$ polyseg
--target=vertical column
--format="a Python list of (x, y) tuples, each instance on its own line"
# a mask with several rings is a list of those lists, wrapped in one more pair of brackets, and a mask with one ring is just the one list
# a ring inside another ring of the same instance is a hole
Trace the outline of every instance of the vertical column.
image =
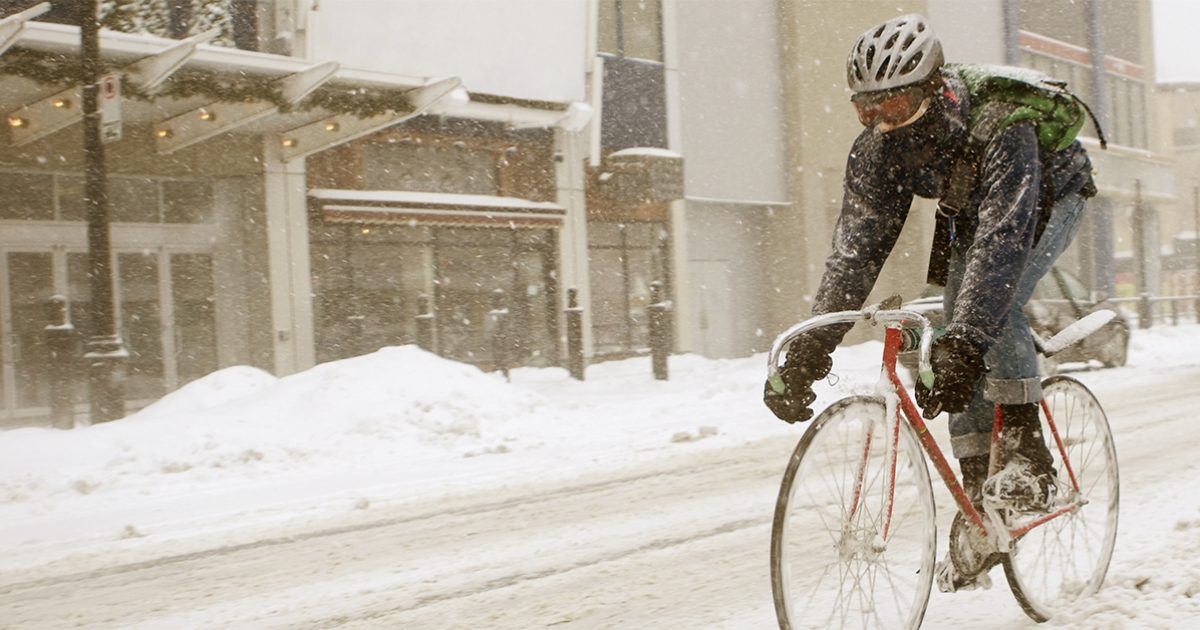
[[(1104, 124), (1109, 122), (1108, 84), (1104, 66), (1105, 48), (1103, 38), (1103, 0), (1088, 0), (1086, 6), (1088, 46), (1090, 50), (1092, 89), (1090, 104), (1097, 120)], [(1115, 291), (1114, 271), (1113, 214), (1111, 203), (1094, 203), (1100, 199), (1092, 199), (1094, 209), (1089, 213), (1094, 217), (1093, 230), (1092, 264), (1093, 276), (1091, 280), (1092, 289), (1113, 295)]]
[(281, 376), (304, 370), (315, 364), (313, 315), (312, 311), (310, 259), (309, 254), (305, 167), (303, 159), (283, 161), (274, 142), (267, 142), (264, 152), (264, 190), (268, 259), (268, 276), (274, 355), (274, 372)]
[[(593, 338), (591, 326), (591, 298), (587, 238), (587, 216), (584, 169), (585, 152), (580, 141), (580, 135), (588, 131), (574, 133), (556, 127), (555, 132), (555, 150), (557, 194), (557, 202), (566, 209), (563, 225), (559, 231), (560, 257), (559, 312), (567, 307), (568, 289), (577, 289), (578, 303), (583, 309), (583, 341), (584, 355), (590, 357), (593, 353)], [(599, 121), (594, 118), (591, 124), (598, 125)]]
[[(674, 349), (678, 352), (689, 352), (692, 347), (689, 278), (686, 199), (678, 199), (670, 203), (671, 262), (670, 295), (674, 310)], [(678, 57), (679, 41), (677, 28), (680, 0), (663, 0), (662, 8), (663, 52), (665, 79), (666, 124), (667, 128), (668, 149), (684, 156), (679, 65)]]

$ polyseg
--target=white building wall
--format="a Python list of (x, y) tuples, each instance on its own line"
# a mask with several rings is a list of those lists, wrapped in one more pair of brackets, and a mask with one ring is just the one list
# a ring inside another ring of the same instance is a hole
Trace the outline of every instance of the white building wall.
[(679, 204), (685, 217), (686, 274), (677, 274), (681, 284), (675, 296), (686, 299), (688, 308), (678, 310), (679, 322), (690, 342), (685, 349), (713, 357), (743, 356), (763, 349), (765, 310), (761, 297), (766, 290), (762, 230), (766, 208), (786, 205), (788, 198), (782, 75), (779, 52), (777, 3), (772, 0), (687, 0), (674, 13), (672, 50), (668, 52), (676, 71), (676, 90), (668, 95), (678, 100), (670, 106), (681, 137), (677, 149), (685, 156), (685, 200)]
[(678, 13), (678, 58), (687, 196), (712, 199), (781, 202), (787, 201), (786, 152), (781, 136), (784, 131), (783, 89), (779, 55), (777, 3), (772, 0), (688, 0)]
[(1001, 64), (1005, 63), (1004, 9), (1002, 0), (927, 0), (927, 17), (942, 43), (947, 61), (959, 63), (978, 63)]
[(336, 60), (348, 67), (418, 76), (461, 77), (468, 91), (525, 99), (561, 102), (585, 100), (585, 77), (588, 60), (587, 50), (588, 0), (336, 0), (314, 4), (317, 8), (307, 14), (306, 53), (311, 60)]

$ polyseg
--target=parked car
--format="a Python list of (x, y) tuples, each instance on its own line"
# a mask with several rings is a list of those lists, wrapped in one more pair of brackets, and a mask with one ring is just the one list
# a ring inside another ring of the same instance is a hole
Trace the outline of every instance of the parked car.
[[(1117, 315), (1100, 330), (1078, 343), (1063, 350), (1048, 360), (1041, 360), (1043, 373), (1053, 373), (1057, 364), (1096, 361), (1107, 367), (1122, 366), (1126, 364), (1130, 334), (1130, 315), (1123, 309), (1103, 296), (1094, 300), (1083, 283), (1068, 271), (1055, 267), (1036, 286), (1033, 297), (1026, 306), (1025, 312), (1035, 333), (1044, 339), (1048, 339), (1075, 321), (1095, 311), (1105, 309), (1114, 311)], [(944, 325), (942, 298), (941, 294), (926, 296), (908, 303), (903, 307), (923, 313), (936, 326)], [(901, 354), (900, 361), (905, 367), (915, 371), (917, 361), (916, 352)]]

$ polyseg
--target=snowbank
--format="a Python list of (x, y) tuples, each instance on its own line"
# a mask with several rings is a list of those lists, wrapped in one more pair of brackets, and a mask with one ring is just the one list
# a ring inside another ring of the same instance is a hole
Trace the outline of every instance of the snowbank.
[(402, 455), (437, 454), (498, 445), (511, 438), (520, 420), (546, 407), (542, 396), (506, 384), (472, 366), (446, 360), (412, 346), (386, 348), (369, 355), (323, 364), (310, 370), (280, 379), (248, 366), (228, 368), (198, 380), (122, 421), (65, 431), (33, 427), (0, 433), (0, 502), (37, 501), (60, 493), (89, 494), (108, 488), (153, 485), (159, 476), (190, 477), (209, 482), (352, 462), (358, 466)]

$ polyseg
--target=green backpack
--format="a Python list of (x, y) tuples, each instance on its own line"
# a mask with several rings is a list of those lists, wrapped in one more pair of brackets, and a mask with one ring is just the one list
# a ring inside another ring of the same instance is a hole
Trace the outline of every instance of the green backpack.
[[(1101, 148), (1106, 148), (1107, 144), (1099, 124), (1086, 104), (1066, 88), (1066, 83), (1034, 70), (1010, 66), (947, 64), (945, 68), (960, 77), (967, 89), (971, 106), (967, 145), (955, 162), (944, 194), (938, 205), (938, 214), (948, 220), (937, 221), (926, 282), (943, 287), (947, 277), (951, 242), (955, 241), (954, 218), (964, 210), (976, 185), (984, 147), (995, 134), (1015, 123), (1029, 121), (1033, 122), (1040, 150), (1047, 153), (1062, 151), (1072, 145), (1088, 117), (1095, 125)], [(1046, 217), (1039, 217), (1039, 232), (1044, 223)]]
[[(1040, 148), (1047, 152), (1058, 152), (1070, 146), (1077, 136), (1091, 112), (1084, 102), (1066, 89), (1066, 82), (1030, 69), (1007, 66), (948, 64), (947, 69), (956, 73), (966, 85), (972, 104), (970, 128), (973, 139), (985, 140), (1013, 123), (1029, 120), (1034, 122)], [(1102, 147), (1107, 144), (1097, 123), (1097, 129)]]

